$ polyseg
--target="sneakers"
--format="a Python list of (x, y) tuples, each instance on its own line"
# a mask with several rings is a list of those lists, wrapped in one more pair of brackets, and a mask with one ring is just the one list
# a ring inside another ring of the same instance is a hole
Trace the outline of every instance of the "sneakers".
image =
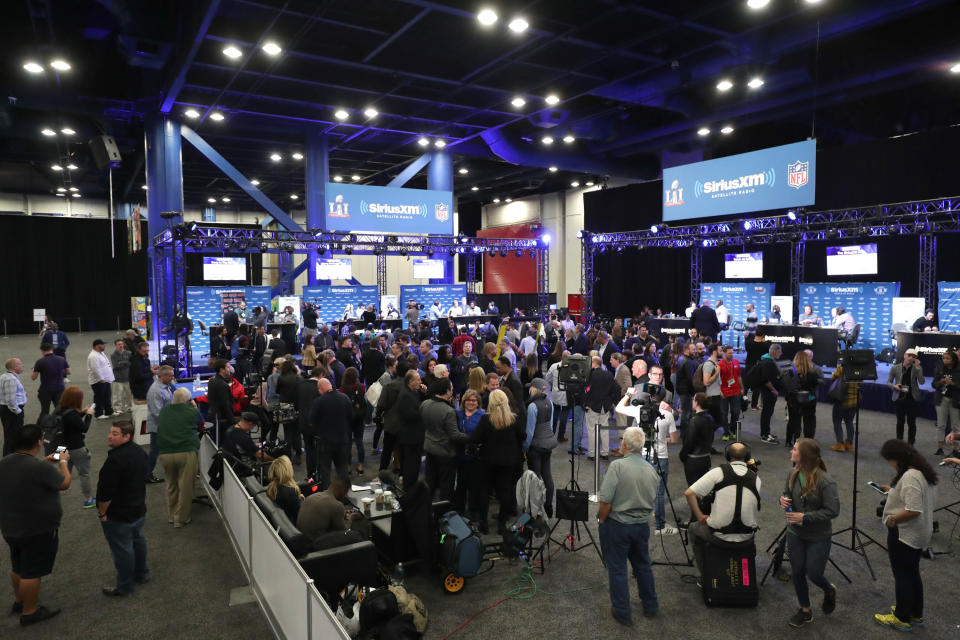
[(854, 450), (854, 443), (850, 441), (846, 441), (845, 444), (846, 451), (851, 452)]
[(121, 591), (115, 587), (103, 587), (102, 592), (105, 596), (112, 597), (125, 597), (131, 595)]
[(49, 609), (43, 606), (39, 606), (33, 614), (25, 615), (20, 615), (20, 626), (27, 626), (33, 624), (52, 618), (60, 613), (61, 609)]
[(153, 475), (146, 479), (146, 483), (149, 484), (153, 484), (160, 483), (164, 482), (164, 480)]
[(793, 627), (798, 628), (813, 621), (812, 611), (804, 611), (800, 609), (789, 619), (789, 625)]
[(666, 526), (662, 528), (655, 530), (654, 535), (676, 535), (680, 532), (676, 527)]
[(837, 589), (835, 585), (831, 584), (832, 591), (824, 593), (824, 598), (822, 606), (822, 609), (825, 614), (830, 614), (835, 610), (836, 604)]
[(874, 614), (874, 620), (879, 624), (890, 627), (899, 631), (912, 631), (912, 625), (901, 621), (892, 613), (890, 614)]
[(729, 433), (724, 433), (721, 439), (725, 442), (728, 442), (734, 439), (733, 435)]
[[(910, 621), (911, 626), (920, 627), (924, 626), (924, 622), (923, 618), (911, 618)], [(890, 607), (891, 613), (895, 615), (896, 608), (895, 604)]]
[(621, 625), (629, 627), (633, 625), (632, 620), (625, 620), (618, 616), (615, 610), (611, 607), (611, 614), (614, 619)]
[(943, 456), (944, 452), (942, 447), (938, 447), (934, 455), (939, 456)]
[(838, 442), (829, 448), (831, 450), (837, 452), (843, 452), (847, 451), (845, 442)]
[(83, 508), (85, 509), (89, 509), (95, 507), (96, 503), (96, 499), (91, 497), (83, 502)]
[(779, 444), (778, 438), (772, 434), (769, 434), (765, 436), (761, 436), (760, 441), (770, 444)]

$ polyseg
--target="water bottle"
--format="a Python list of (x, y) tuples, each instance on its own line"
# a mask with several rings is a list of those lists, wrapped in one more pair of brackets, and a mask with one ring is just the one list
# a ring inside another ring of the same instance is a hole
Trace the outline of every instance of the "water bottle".
[(194, 379), (193, 386), (193, 391), (195, 392), (199, 390), (201, 382), (201, 380), (199, 372), (197, 372)]
[(396, 566), (389, 583), (393, 586), (405, 587), (405, 571), (404, 567), (403, 562), (399, 562)]

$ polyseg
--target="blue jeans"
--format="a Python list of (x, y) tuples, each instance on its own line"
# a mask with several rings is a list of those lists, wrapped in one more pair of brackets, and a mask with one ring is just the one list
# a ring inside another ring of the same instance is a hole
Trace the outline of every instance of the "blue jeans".
[(639, 588), (639, 593), (644, 612), (657, 612), (658, 606), (651, 561), (648, 548), (650, 532), (649, 523), (637, 524), (623, 524), (609, 517), (599, 527), (599, 534), (603, 556), (608, 569), (611, 604), (617, 617), (626, 622), (632, 621), (629, 591), (629, 583), (626, 564), (629, 559)]
[(124, 594), (129, 594), (133, 592), (135, 582), (142, 583), (150, 576), (146, 564), (147, 550), (146, 541), (141, 532), (145, 519), (144, 515), (134, 522), (122, 522), (109, 520), (101, 523), (103, 531), (112, 555), (117, 575), (117, 589)]
[(157, 438), (158, 433), (154, 432), (149, 434), (150, 446), (149, 446), (147, 478), (148, 479), (152, 478), (159, 454), (159, 448)]
[(573, 431), (570, 443), (569, 451), (576, 451), (577, 447), (587, 449), (587, 433), (585, 427), (585, 411), (583, 407), (579, 406), (575, 406), (573, 410)]
[[(655, 506), (655, 526), (657, 530), (663, 529), (666, 525), (665, 514), (665, 496), (669, 467), (669, 462), (668, 457), (658, 457), (659, 468), (662, 474), (661, 481), (658, 486), (657, 496)], [(656, 468), (658, 467), (654, 462), (652, 451), (646, 458)]]
[(681, 431), (684, 431), (688, 425), (693, 415), (692, 400), (692, 395), (687, 394), (678, 395), (678, 406), (681, 412), (681, 421), (677, 428)]
[(810, 608), (808, 584), (808, 579), (826, 592), (830, 592), (833, 588), (829, 581), (823, 576), (828, 561), (832, 543), (831, 539), (812, 542), (803, 540), (788, 531), (787, 535), (787, 544), (791, 567), (793, 581), (799, 604), (803, 608)]
[(839, 403), (833, 404), (832, 416), (835, 435), (837, 442), (844, 442), (842, 423), (846, 423), (846, 442), (852, 443), (854, 439), (854, 420), (856, 412), (856, 407), (842, 408)]

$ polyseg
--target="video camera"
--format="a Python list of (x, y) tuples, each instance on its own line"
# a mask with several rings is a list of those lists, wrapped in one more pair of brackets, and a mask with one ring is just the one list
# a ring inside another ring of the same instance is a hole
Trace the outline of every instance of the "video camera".
[(664, 396), (664, 391), (661, 385), (645, 383), (640, 391), (634, 391), (629, 404), (638, 408), (636, 416), (638, 424), (644, 431), (646, 442), (652, 444), (656, 433), (655, 425), (657, 420), (666, 417), (660, 410), (660, 403)]
[(590, 371), (591, 365), (591, 358), (583, 355), (576, 354), (572, 355), (564, 355), (558, 373), (558, 380), (560, 385), (575, 384), (583, 385), (586, 384)]

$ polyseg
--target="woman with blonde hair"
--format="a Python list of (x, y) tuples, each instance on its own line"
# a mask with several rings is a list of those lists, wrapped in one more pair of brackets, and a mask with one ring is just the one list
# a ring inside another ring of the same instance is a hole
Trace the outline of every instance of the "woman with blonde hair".
[(490, 392), (487, 413), (481, 417), (470, 439), (471, 445), (479, 448), (479, 458), (484, 485), (481, 490), (480, 521), (481, 532), (487, 528), (490, 488), (494, 489), (500, 504), (500, 511), (497, 517), (498, 533), (503, 533), (507, 519), (516, 513), (515, 485), (522, 462), (522, 446), (525, 436), (521, 420), (511, 408), (507, 395), (500, 389)]
[(790, 451), (794, 468), (787, 481), (780, 499), (780, 505), (785, 511), (787, 526), (786, 540), (790, 559), (793, 581), (800, 607), (799, 611), (788, 621), (791, 626), (800, 627), (813, 620), (809, 597), (807, 578), (825, 592), (821, 610), (826, 614), (832, 613), (836, 604), (836, 588), (823, 576), (832, 544), (832, 521), (839, 513), (839, 500), (836, 482), (829, 476), (822, 458), (819, 444), (814, 439), (800, 438)]
[(474, 391), (479, 394), (482, 394), (486, 389), (486, 375), (482, 367), (475, 366), (470, 369), (468, 385), (468, 389)]
[(317, 355), (314, 344), (314, 335), (306, 335), (304, 338), (304, 344), (302, 352), (302, 359), (301, 363), (304, 370), (309, 374), (309, 372), (317, 363)]
[(292, 523), (296, 523), (301, 503), (304, 497), (299, 487), (294, 481), (294, 473), (291, 461), (285, 454), (272, 461), (268, 471), (269, 484), (265, 492), (269, 498), (282, 508)]
[(801, 436), (801, 421), (803, 428), (803, 437), (811, 439), (815, 436), (816, 423), (817, 389), (820, 380), (806, 352), (802, 350), (797, 352), (793, 360), (794, 369), (797, 380), (797, 389), (786, 394), (788, 414), (788, 420), (786, 432), (786, 445), (790, 446)]

